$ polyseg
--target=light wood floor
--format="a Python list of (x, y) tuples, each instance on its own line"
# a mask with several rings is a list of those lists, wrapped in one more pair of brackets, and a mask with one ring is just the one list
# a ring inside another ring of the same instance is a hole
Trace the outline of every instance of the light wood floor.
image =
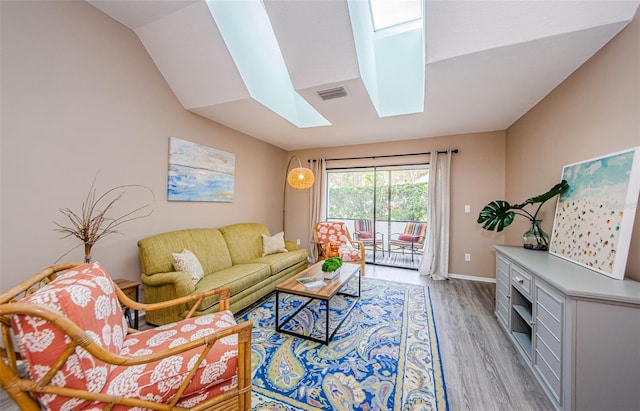
[(495, 306), (495, 284), (455, 279), (443, 281), (435, 281), (419, 275), (417, 271), (411, 270), (367, 265), (365, 270), (366, 276), (394, 281), (425, 285), (429, 287), (432, 301), (447, 391), (449, 406), (451, 411), (499, 411), (550, 411), (554, 408), (497, 323), (494, 312)]
[[(450, 410), (455, 411), (552, 411), (553, 407), (507, 339), (506, 335), (498, 325), (494, 314), (495, 284), (462, 280), (433, 281), (420, 275), (414, 270), (367, 265), (365, 271), (367, 277), (379, 278), (393, 281), (424, 285), (429, 287), (434, 311)], [(17, 410), (10, 401), (1, 401), (4, 396), (0, 396), (0, 410)]]

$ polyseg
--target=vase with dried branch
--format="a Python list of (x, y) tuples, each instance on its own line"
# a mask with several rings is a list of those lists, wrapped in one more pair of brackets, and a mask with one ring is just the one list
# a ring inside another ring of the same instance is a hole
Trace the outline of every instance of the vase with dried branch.
[(85, 262), (91, 262), (91, 250), (98, 240), (115, 233), (122, 234), (117, 230), (122, 224), (149, 216), (152, 212), (149, 203), (136, 207), (115, 217), (111, 215), (114, 211), (114, 207), (123, 197), (128, 190), (138, 188), (148, 191), (154, 200), (153, 190), (143, 185), (121, 185), (112, 188), (97, 196), (95, 185), (97, 174), (92, 183), (85, 200), (82, 205), (81, 212), (77, 213), (68, 208), (58, 210), (70, 220), (67, 226), (54, 221), (57, 228), (53, 230), (65, 234), (62, 238), (75, 237), (82, 242), (68, 251), (59, 258), (57, 262), (77, 247), (84, 245)]

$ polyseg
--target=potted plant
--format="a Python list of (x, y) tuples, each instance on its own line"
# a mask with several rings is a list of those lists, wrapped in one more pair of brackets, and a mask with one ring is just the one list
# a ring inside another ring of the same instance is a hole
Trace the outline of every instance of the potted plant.
[[(561, 182), (553, 186), (548, 192), (528, 199), (524, 203), (512, 205), (506, 201), (502, 200), (493, 201), (485, 206), (480, 212), (477, 221), (486, 230), (499, 232), (512, 223), (516, 215), (520, 215), (528, 219), (531, 223), (531, 228), (523, 234), (523, 247), (536, 250), (548, 250), (549, 242), (549, 237), (541, 228), (541, 220), (537, 220), (538, 213), (545, 202), (569, 189), (569, 185), (566, 180), (562, 180)], [(538, 204), (538, 206), (533, 214), (525, 209), (526, 205)]]
[(324, 278), (327, 279), (332, 279), (336, 277), (339, 273), (340, 268), (342, 265), (342, 259), (338, 257), (333, 257), (325, 259), (322, 265), (322, 271), (325, 273)]

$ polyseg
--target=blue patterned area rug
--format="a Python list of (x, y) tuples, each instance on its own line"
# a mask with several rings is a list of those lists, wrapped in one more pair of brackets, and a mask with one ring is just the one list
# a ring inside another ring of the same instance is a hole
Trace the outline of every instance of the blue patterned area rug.
[[(325, 345), (275, 331), (275, 311), (273, 295), (253, 309), (241, 315), (240, 320), (253, 320), (252, 369), (252, 410), (259, 411), (329, 410), (427, 410), (448, 411), (446, 390), (429, 290), (421, 286), (391, 282), (363, 277), (360, 298), (329, 344)], [(296, 315), (291, 323), (298, 333), (324, 329), (324, 303), (311, 303)], [(330, 318), (331, 328), (354, 300), (337, 295), (331, 303)], [(305, 302), (301, 297), (287, 296), (280, 303), (281, 319)]]

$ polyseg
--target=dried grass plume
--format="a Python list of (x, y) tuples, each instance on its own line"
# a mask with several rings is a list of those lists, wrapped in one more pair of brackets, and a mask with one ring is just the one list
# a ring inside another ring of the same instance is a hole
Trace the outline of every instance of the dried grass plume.
[(77, 213), (68, 208), (58, 210), (69, 219), (68, 226), (54, 221), (57, 228), (53, 230), (65, 235), (60, 238), (77, 237), (82, 243), (68, 251), (55, 261), (54, 264), (80, 245), (84, 245), (85, 255), (85, 262), (90, 262), (92, 248), (98, 240), (115, 233), (121, 234), (116, 228), (127, 222), (147, 217), (152, 213), (149, 202), (116, 217), (110, 216), (115, 204), (122, 199), (129, 188), (142, 188), (150, 192), (155, 201), (155, 197), (151, 188), (141, 185), (121, 185), (110, 189), (100, 195), (96, 194), (95, 182), (97, 178), (97, 174), (92, 183), (86, 198), (82, 205), (81, 212)]

